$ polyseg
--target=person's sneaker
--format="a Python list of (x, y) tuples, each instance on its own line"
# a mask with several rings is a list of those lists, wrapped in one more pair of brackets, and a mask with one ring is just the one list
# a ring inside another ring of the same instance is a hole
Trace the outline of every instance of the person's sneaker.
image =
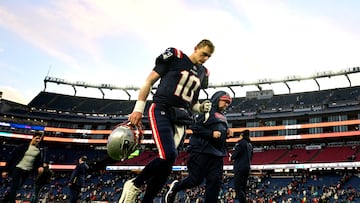
[(171, 184), (169, 189), (165, 196), (165, 203), (173, 203), (175, 202), (175, 198), (177, 193), (173, 191), (174, 186), (177, 184), (178, 184), (179, 181), (178, 180), (174, 180)]
[(121, 196), (118, 202), (119, 203), (134, 203), (138, 194), (140, 193), (140, 188), (136, 187), (133, 182), (135, 178), (126, 181), (123, 187), (123, 191)]

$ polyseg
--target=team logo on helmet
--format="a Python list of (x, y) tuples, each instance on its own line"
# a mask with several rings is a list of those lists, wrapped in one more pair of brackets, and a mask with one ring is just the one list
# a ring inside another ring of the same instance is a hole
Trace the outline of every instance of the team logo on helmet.
[(129, 157), (130, 154), (132, 153), (139, 147), (142, 136), (142, 130), (129, 123), (122, 123), (114, 128), (114, 129), (110, 134), (107, 141), (107, 152), (110, 157), (115, 160), (123, 160)]

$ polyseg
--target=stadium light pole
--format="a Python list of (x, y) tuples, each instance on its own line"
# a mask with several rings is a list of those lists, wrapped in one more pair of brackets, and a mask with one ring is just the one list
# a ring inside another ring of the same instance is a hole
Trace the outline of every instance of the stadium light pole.
[(76, 96), (77, 92), (77, 90), (75, 86), (76, 85), (72, 85), (72, 86), (74, 90), (74, 96)]
[(101, 89), (103, 88), (98, 88), (100, 91), (102, 95), (102, 99), (106, 98), (105, 97), (105, 94), (103, 90)]
[(349, 83), (349, 86), (352, 87), (352, 83), (347, 73), (344, 74), (347, 79)]
[(230, 85), (229, 87), (228, 87), (233, 94), (234, 99), (236, 96), (235, 92), (231, 87)]
[(316, 83), (318, 87), (318, 91), (320, 91), (321, 87), (320, 89), (320, 85), (318, 81), (317, 82), (317, 78), (313, 78), (313, 79)]

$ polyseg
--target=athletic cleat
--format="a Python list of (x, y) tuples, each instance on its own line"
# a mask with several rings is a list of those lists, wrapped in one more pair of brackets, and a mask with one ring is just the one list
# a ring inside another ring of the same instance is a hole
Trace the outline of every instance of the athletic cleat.
[(140, 188), (136, 187), (133, 182), (135, 178), (134, 178), (125, 182), (124, 186), (123, 187), (123, 191), (121, 196), (118, 202), (119, 203), (134, 203), (138, 194), (141, 192)]
[(165, 196), (165, 203), (174, 203), (175, 201), (176, 195), (178, 193), (173, 191), (175, 185), (178, 184), (179, 181), (178, 180), (174, 180), (171, 184), (169, 189)]

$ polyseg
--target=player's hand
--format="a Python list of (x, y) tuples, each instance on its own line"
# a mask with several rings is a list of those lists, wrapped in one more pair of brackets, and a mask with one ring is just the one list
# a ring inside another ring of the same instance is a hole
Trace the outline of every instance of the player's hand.
[(44, 172), (44, 168), (43, 167), (39, 167), (38, 170), (38, 174), (42, 174)]
[(227, 134), (228, 139), (230, 137), (234, 137), (234, 132), (229, 128), (228, 127)]
[(140, 112), (134, 112), (136, 111), (132, 112), (129, 116), (128, 119), (130, 122), (132, 124), (138, 127), (142, 126), (141, 125), (141, 120), (143, 116), (144, 115)]
[(221, 134), (221, 132), (219, 131), (213, 131), (213, 138), (220, 138)]
[(210, 101), (211, 100), (207, 100), (203, 101), (200, 105), (200, 111), (204, 113), (210, 112), (212, 104)]
[(2, 178), (8, 178), (8, 172), (2, 172)]

